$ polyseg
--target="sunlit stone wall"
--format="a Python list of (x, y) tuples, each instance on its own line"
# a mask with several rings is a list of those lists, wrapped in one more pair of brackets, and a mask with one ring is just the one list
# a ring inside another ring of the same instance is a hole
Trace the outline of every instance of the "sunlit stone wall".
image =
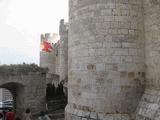
[(60, 38), (60, 49), (59, 47), (60, 51), (59, 53), (60, 57), (60, 81), (66, 81), (68, 77), (68, 24), (64, 22), (63, 18), (60, 22), (60, 28), (59, 26), (60, 32), (59, 30)]
[(69, 49), (68, 53), (69, 56), (68, 61), (69, 65), (68, 72), (68, 104), (66, 108), (66, 120), (92, 119), (97, 120), (103, 119), (116, 120), (129, 120), (132, 118), (140, 99), (144, 89), (144, 78), (145, 74), (144, 69), (144, 38), (143, 9), (143, 5), (142, 0), (69, 0), (69, 41), (68, 45)]
[(145, 50), (146, 60), (145, 58), (146, 64), (146, 88), (145, 92), (137, 109), (137, 113), (136, 120), (142, 120), (146, 119), (151, 120), (159, 120), (160, 118), (160, 110), (159, 112), (160, 104), (160, 0), (144, 0), (144, 13), (145, 35)]

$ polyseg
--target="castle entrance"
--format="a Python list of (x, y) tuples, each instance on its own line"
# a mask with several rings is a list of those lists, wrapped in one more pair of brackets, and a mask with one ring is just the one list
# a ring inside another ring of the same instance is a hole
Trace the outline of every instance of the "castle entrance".
[(32, 114), (36, 114), (45, 109), (45, 105), (46, 87), (46, 70), (39, 67), (33, 64), (31, 65), (23, 64), (25, 65), (12, 65), (8, 66), (4, 65), (5, 66), (0, 66), (0, 88), (4, 88), (8, 90), (9, 90), (13, 97), (14, 105), (15, 111), (16, 109), (17, 114), (21, 115), (25, 110), (26, 108), (30, 108), (32, 113)]
[(2, 84), (0, 87), (1, 88), (0, 92), (0, 96), (2, 103), (2, 108), (5, 108), (6, 110), (10, 108), (13, 108), (17, 113), (18, 111), (16, 110), (21, 110), (23, 107), (23, 98), (22, 100), (23, 96), (22, 96), (24, 93), (24, 85), (18, 83), (10, 82), (11, 83)]

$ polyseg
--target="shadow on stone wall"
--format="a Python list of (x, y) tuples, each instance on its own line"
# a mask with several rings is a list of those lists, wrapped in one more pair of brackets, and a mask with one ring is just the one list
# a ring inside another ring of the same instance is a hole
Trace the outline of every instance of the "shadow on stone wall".
[(46, 94), (46, 99), (51, 98), (60, 97), (64, 97), (63, 86), (62, 82), (61, 84), (60, 82), (56, 88), (55, 85), (50, 83), (48, 85), (47, 83)]

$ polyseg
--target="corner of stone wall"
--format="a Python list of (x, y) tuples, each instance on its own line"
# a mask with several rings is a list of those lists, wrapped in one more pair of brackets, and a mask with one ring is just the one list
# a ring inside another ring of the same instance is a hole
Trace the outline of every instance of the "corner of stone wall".
[(138, 107), (137, 106), (136, 115), (136, 120), (160, 120), (160, 90), (156, 89), (146, 89), (145, 92), (142, 97)]

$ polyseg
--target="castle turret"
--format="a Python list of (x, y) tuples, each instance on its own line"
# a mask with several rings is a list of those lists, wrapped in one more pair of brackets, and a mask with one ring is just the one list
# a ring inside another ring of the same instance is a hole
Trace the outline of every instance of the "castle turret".
[(60, 22), (60, 27), (59, 25), (60, 31), (59, 30), (60, 38), (60, 47), (59, 51), (60, 49), (59, 55), (60, 53), (60, 81), (66, 81), (68, 77), (68, 25), (66, 22), (65, 24), (63, 18)]
[(59, 30), (60, 38), (60, 45), (59, 52), (60, 60), (59, 58), (60, 62), (60, 66), (59, 64), (60, 72), (59, 71), (60, 78), (60, 82), (63, 82), (64, 88), (64, 92), (67, 97), (67, 92), (68, 76), (68, 23), (65, 23), (63, 18), (60, 22)]
[(56, 43), (58, 39), (58, 34), (53, 34), (45, 33), (47, 34), (42, 34), (41, 37), (41, 44), (40, 59), (40, 66), (46, 68), (50, 69), (49, 70), (49, 73), (54, 74), (56, 74), (56, 54), (55, 56), (56, 52), (54, 46), (55, 42)]
[(132, 116), (135, 111), (144, 89), (143, 87), (144, 79), (144, 56), (143, 11), (142, 0), (69, 0), (70, 13), (69, 14), (69, 23), (68, 60), (68, 104), (66, 108), (66, 120), (79, 120), (83, 118), (82, 120), (91, 120), (89, 119), (98, 120), (106, 119), (109, 120), (131, 120)]

